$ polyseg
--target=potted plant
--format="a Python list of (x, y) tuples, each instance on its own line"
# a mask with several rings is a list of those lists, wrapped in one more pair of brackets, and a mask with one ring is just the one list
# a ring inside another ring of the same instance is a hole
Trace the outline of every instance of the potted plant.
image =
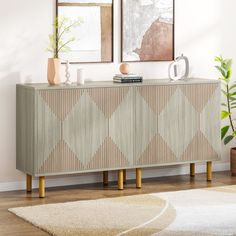
[(47, 49), (47, 51), (52, 52), (53, 54), (53, 58), (49, 58), (48, 61), (48, 71), (47, 75), (49, 84), (52, 85), (59, 84), (60, 82), (60, 68), (61, 62), (59, 58), (59, 53), (61, 52), (65, 52), (70, 50), (69, 45), (72, 42), (76, 40), (75, 37), (70, 37), (69, 33), (70, 33), (72, 28), (78, 27), (82, 22), (80, 19), (73, 21), (66, 17), (61, 17), (63, 18), (56, 18), (54, 24), (53, 22), (54, 31), (53, 33), (49, 35), (49, 45)]
[[(226, 145), (236, 137), (236, 128), (234, 125), (235, 118), (233, 118), (233, 112), (236, 108), (236, 83), (231, 82), (232, 68), (232, 59), (224, 59), (220, 56), (215, 58), (215, 60), (218, 64), (217, 63), (216, 67), (220, 74), (220, 76), (219, 80), (221, 80), (222, 84), (222, 93), (225, 98), (225, 102), (221, 104), (223, 108), (221, 112), (221, 119), (223, 120), (228, 119), (229, 124), (221, 128), (221, 138), (224, 142), (225, 146)], [(236, 147), (232, 148), (231, 147), (230, 153), (231, 171), (232, 175), (236, 175)]]

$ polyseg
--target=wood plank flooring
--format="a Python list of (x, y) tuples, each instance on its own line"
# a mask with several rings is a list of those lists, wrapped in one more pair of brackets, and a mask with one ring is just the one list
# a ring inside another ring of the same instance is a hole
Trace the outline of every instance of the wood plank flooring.
[(46, 199), (38, 199), (38, 190), (34, 190), (32, 194), (28, 194), (24, 191), (13, 191), (0, 193), (0, 236), (44, 236), (49, 234), (44, 232), (12, 214), (7, 209), (12, 207), (27, 206), (42, 204), (65, 202), (70, 201), (95, 199), (113, 197), (159, 192), (183, 190), (189, 189), (232, 185), (236, 184), (236, 177), (232, 177), (229, 172), (218, 172), (213, 174), (213, 182), (206, 182), (206, 174), (197, 174), (194, 179), (187, 175), (182, 176), (164, 177), (152, 179), (147, 179), (143, 181), (142, 189), (135, 189), (135, 181), (128, 181), (126, 188), (122, 191), (118, 191), (116, 183), (109, 183), (109, 186), (105, 187), (101, 184), (95, 184), (64, 187), (46, 189)]

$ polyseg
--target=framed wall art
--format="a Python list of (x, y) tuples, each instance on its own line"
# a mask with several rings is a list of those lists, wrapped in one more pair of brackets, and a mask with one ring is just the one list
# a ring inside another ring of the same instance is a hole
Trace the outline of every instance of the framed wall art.
[(129, 62), (138, 61), (142, 62), (147, 61), (170, 61), (174, 59), (174, 0), (122, 0), (122, 7), (121, 5), (122, 13), (122, 26), (121, 33), (122, 31), (121, 46), (121, 60), (124, 62)]
[(72, 63), (77, 63), (104, 62), (113, 62), (113, 0), (56, 0), (56, 12), (58, 18), (66, 18), (73, 21), (79, 18), (82, 23), (77, 27), (71, 31), (69, 36), (76, 39), (71, 43), (70, 50), (60, 55), (62, 60), (68, 60)]

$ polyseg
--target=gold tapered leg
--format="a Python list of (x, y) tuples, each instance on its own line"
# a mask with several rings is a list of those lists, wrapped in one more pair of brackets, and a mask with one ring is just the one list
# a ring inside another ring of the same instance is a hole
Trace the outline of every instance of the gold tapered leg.
[(123, 170), (118, 170), (118, 190), (123, 190)]
[(45, 196), (45, 177), (41, 176), (40, 178), (39, 176), (39, 196), (40, 198), (44, 198)]
[(108, 180), (108, 171), (103, 171), (103, 182), (104, 186), (107, 186), (109, 181)]
[(212, 162), (210, 161), (208, 162), (207, 163), (207, 181), (212, 181)]
[(193, 177), (195, 176), (195, 163), (190, 163), (190, 176)]
[(28, 192), (32, 192), (32, 176), (28, 174), (26, 176), (26, 191)]
[(124, 168), (123, 173), (123, 183), (126, 184), (126, 170)]
[(137, 168), (136, 171), (136, 188), (141, 188), (142, 186), (142, 175), (141, 168)]

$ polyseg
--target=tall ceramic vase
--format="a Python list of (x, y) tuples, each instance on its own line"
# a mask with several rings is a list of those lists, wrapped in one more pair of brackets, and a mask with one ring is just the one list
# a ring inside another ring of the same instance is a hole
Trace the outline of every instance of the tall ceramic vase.
[(61, 63), (60, 59), (56, 58), (49, 58), (48, 61), (48, 72), (47, 70), (48, 83), (51, 85), (56, 85), (60, 83), (60, 67)]

